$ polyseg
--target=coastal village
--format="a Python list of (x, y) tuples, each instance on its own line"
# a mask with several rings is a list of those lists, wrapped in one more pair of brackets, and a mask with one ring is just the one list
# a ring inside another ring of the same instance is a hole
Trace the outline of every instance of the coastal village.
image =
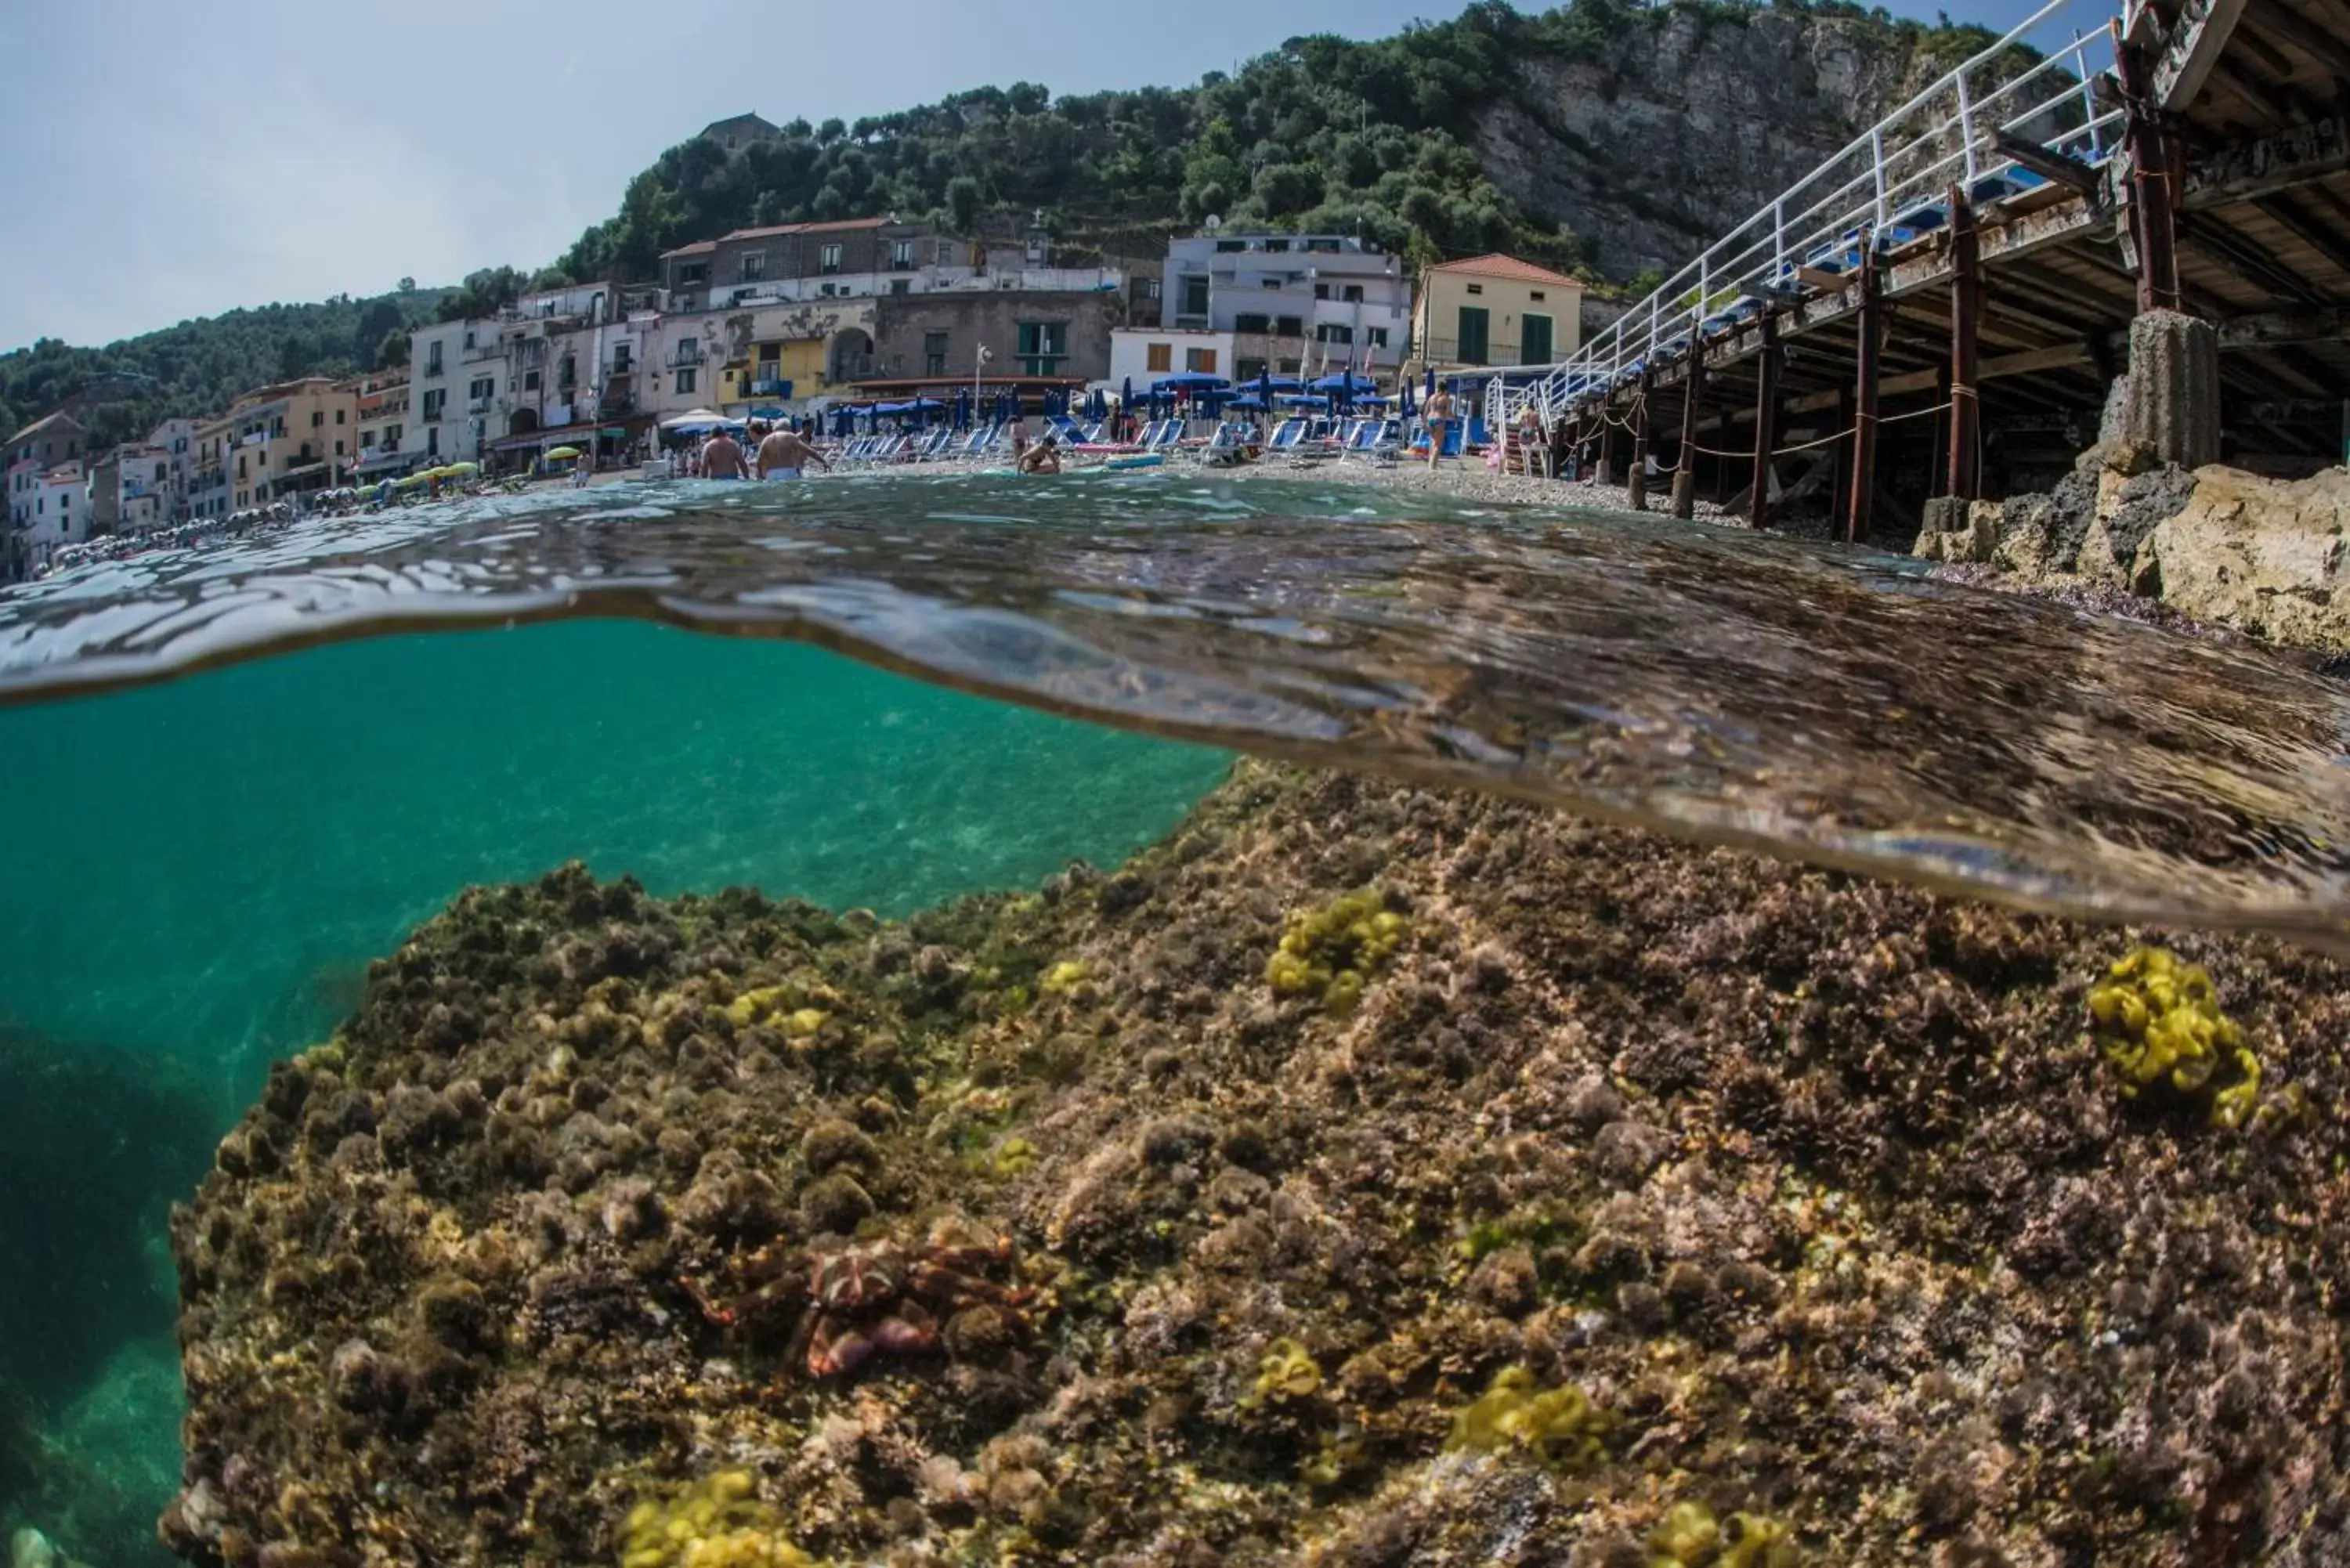
[[(980, 392), (1036, 409), (1048, 398), (1143, 387), (1185, 374), (1247, 381), (1350, 373), (1389, 386), (1407, 377), (1548, 364), (1572, 354), (1583, 337), (1584, 283), (1503, 254), (1445, 260), (1413, 275), (1401, 258), (1350, 234), (1207, 232), (1170, 240), (1160, 255), (1069, 255), (1037, 219), (1014, 239), (988, 240), (889, 214), (743, 229), (687, 244), (662, 255), (660, 278), (527, 292), (492, 317), (431, 323), (412, 332), (407, 366), (349, 378), (317, 376), (252, 388), (211, 418), (167, 420), (132, 443), (94, 446), (88, 408), (63, 407), (26, 424), (2, 452), (8, 534), (0, 576), (31, 576), (77, 543), (211, 523), (334, 491), (466, 464), (491, 475), (539, 472), (546, 453), (573, 452), (590, 470), (618, 468), (658, 451), (663, 421), (699, 410), (731, 420), (806, 418), (838, 408)], [(738, 116), (702, 131), (733, 157), (777, 130), (757, 115)]]

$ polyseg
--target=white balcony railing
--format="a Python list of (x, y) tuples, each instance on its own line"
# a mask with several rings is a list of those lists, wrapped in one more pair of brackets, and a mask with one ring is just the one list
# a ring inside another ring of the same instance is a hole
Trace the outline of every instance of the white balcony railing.
[(2121, 149), (2123, 109), (2105, 107), (2091, 84), (2113, 67), (2117, 22), (2114, 0), (2050, 0), (2023, 23), (1935, 81), (1679, 270), (1568, 359), (1522, 379), (1497, 379), (1486, 388), (1485, 410), (1490, 429), (1509, 427), (1523, 405), (1535, 404), (1545, 424), (1586, 400), (1605, 396), (1649, 370), (1685, 358), (1693, 343), (1736, 333), (1774, 301), (1800, 297), (1821, 274), (1856, 274), (1865, 249), (1880, 254), (1947, 225), (1950, 189), (1982, 205), (2045, 187), (2048, 182), (1997, 151), (2001, 135), (2027, 140), (2088, 167), (2102, 169)]

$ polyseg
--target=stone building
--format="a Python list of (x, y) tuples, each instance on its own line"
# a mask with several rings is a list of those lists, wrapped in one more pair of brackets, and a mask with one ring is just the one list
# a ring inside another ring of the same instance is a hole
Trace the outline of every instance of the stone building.
[(775, 300), (800, 300), (922, 292), (969, 279), (978, 264), (972, 243), (942, 233), (931, 225), (877, 217), (823, 223), (792, 223), (741, 230), (671, 251), (661, 257), (668, 310), (682, 313)]
[(1103, 286), (1078, 290), (1010, 288), (885, 296), (876, 301), (872, 354), (853, 380), (890, 383), (970, 381), (982, 345), (991, 350), (985, 379), (1085, 382), (1108, 379), (1112, 332), (1128, 319), (1128, 303), (1122, 280), (1113, 279)]

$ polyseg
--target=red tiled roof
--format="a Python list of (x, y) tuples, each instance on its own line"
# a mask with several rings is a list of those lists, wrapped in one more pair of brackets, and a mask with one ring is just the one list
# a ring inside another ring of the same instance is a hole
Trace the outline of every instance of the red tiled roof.
[(671, 257), (703, 254), (715, 251), (717, 241), (701, 241), (663, 253), (662, 259), (667, 259)]
[(733, 231), (724, 235), (719, 243), (808, 234), (838, 232), (882, 227), (889, 221), (884, 218), (866, 218), (862, 219), (784, 224)]
[(1578, 287), (1582, 286), (1577, 280), (1503, 254), (1497, 253), (1478, 257), (1440, 264), (1430, 268), (1431, 272), (1461, 273), (1508, 278), (1529, 283), (1540, 283)]

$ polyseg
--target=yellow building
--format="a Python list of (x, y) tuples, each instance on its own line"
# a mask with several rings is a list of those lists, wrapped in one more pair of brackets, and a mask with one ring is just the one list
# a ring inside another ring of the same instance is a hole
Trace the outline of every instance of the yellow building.
[(827, 339), (824, 337), (775, 337), (744, 344), (741, 356), (723, 365), (716, 381), (717, 400), (712, 407), (738, 417), (753, 407), (780, 407), (786, 396), (795, 404), (831, 389), (825, 378)]
[(1414, 316), (1414, 355), (1420, 363), (1441, 371), (1479, 367), (1551, 364), (1570, 357), (1579, 346), (1583, 285), (1572, 278), (1503, 254), (1497, 254), (1430, 266), (1423, 274)]
[(256, 389), (235, 399), (225, 416), (230, 434), (224, 460), (235, 509), (265, 505), (290, 494), (333, 486), (354, 464), (359, 444), (359, 381), (338, 383), (328, 377), (313, 377)]

